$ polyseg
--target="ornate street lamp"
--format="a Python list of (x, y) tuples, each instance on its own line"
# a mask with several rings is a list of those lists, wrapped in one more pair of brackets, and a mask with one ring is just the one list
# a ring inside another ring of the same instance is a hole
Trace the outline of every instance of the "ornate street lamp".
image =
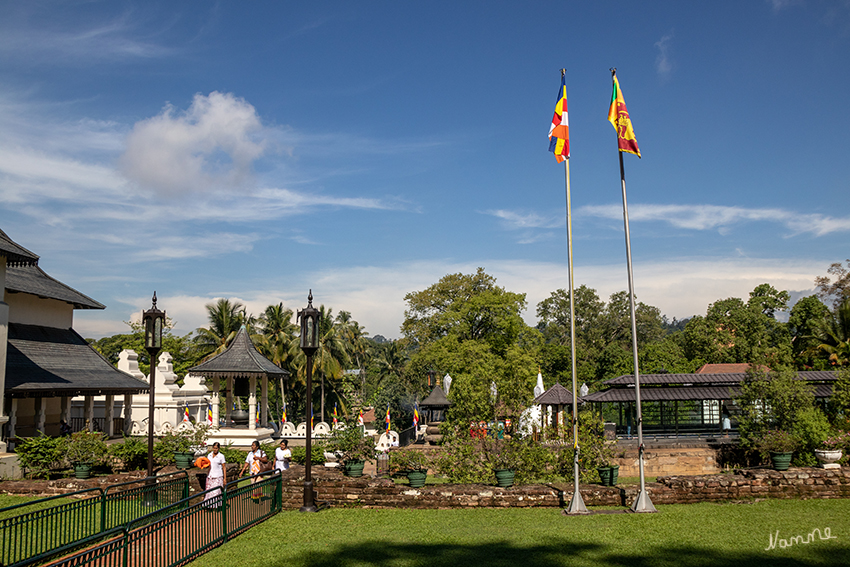
[(432, 368), (428, 371), (427, 376), (427, 385), (430, 389), (436, 386), (436, 374), (435, 370)]
[(148, 422), (148, 463), (147, 470), (148, 484), (153, 484), (153, 436), (155, 388), (156, 357), (162, 347), (162, 332), (166, 316), (165, 312), (158, 309), (156, 305), (157, 300), (155, 291), (152, 300), (152, 308), (143, 313), (143, 322), (145, 330), (145, 347), (150, 357), (149, 411)]
[(305, 473), (303, 505), (300, 509), (301, 512), (314, 512), (319, 511), (315, 504), (315, 496), (311, 474), (312, 458), (312, 366), (313, 356), (319, 347), (318, 333), (319, 321), (319, 311), (312, 306), (312, 289), (308, 296), (308, 306), (304, 309), (298, 311), (297, 316), (300, 321), (300, 347), (307, 357), (306, 368), (306, 416), (305, 420), (308, 424), (306, 430), (306, 450)]

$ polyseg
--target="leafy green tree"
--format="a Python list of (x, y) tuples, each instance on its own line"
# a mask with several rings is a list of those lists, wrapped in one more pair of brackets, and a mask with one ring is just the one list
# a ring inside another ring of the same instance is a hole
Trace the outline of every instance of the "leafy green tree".
[(821, 370), (828, 368), (828, 356), (817, 347), (823, 342), (817, 336), (831, 315), (828, 307), (820, 301), (816, 295), (801, 298), (791, 309), (788, 323), (788, 327), (791, 337), (792, 350), (796, 368), (803, 370), (808, 369)]
[(835, 311), (828, 316), (825, 321), (821, 322), (816, 331), (816, 338), (821, 341), (817, 348), (828, 354), (830, 364), (834, 366), (850, 366), (850, 297), (836, 306)]
[(773, 369), (791, 362), (791, 341), (787, 326), (776, 321), (772, 316), (773, 311), (785, 308), (780, 303), (784, 297), (787, 302), (787, 294), (759, 285), (750, 296), (750, 300), (746, 303), (739, 298), (730, 298), (718, 301), (710, 305), (705, 316), (694, 316), (684, 330), (684, 347), (686, 356), (692, 360), (698, 359), (708, 363), (724, 363), (763, 362)]

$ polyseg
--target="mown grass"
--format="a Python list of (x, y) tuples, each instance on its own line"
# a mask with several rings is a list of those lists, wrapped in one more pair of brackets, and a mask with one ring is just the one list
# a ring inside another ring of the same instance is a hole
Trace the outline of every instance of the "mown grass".
[[(242, 567), (309, 567), (328, 565), (363, 567), (469, 567), (480, 565), (499, 567), (628, 565), (633, 566), (658, 566), (753, 567), (763, 565), (833, 566), (850, 564), (850, 500), (774, 500), (748, 504), (709, 504), (659, 506), (658, 514), (598, 514), (587, 516), (563, 516), (560, 509), (464, 509), (460, 510), (330, 509), (317, 514), (281, 513), (192, 563), (194, 567), (213, 565), (238, 565)], [(769, 536), (778, 530), (780, 539), (809, 534), (814, 529), (830, 529), (832, 539), (768, 550)]]

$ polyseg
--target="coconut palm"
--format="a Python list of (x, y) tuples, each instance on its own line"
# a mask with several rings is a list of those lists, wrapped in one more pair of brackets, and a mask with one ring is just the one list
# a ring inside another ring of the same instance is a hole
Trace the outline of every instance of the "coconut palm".
[(343, 340), (346, 351), (353, 364), (359, 371), (361, 382), (361, 390), (360, 395), (363, 396), (365, 387), (365, 369), (366, 361), (370, 353), (370, 343), (367, 339), (368, 334), (363, 326), (351, 318), (350, 312), (342, 310), (338, 313), (336, 319), (340, 334)]
[(223, 298), (205, 306), (208, 314), (209, 325), (208, 329), (203, 327), (196, 329), (196, 335), (194, 341), (199, 351), (206, 353), (207, 359), (224, 351), (235, 336), (242, 325), (250, 325), (254, 318), (248, 315), (244, 305), (236, 300), (232, 302), (228, 299)]
[(845, 366), (850, 365), (850, 297), (836, 307), (835, 311), (819, 328), (818, 338), (822, 341), (817, 348), (827, 353), (832, 364), (839, 366)]

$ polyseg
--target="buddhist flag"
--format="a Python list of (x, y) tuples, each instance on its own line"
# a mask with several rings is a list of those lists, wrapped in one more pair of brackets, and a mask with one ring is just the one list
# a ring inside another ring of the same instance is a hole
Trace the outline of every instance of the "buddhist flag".
[(608, 119), (611, 123), (617, 132), (619, 151), (631, 153), (641, 157), (640, 151), (637, 143), (633, 127), (615, 72), (612, 71), (613, 83), (613, 92), (608, 115)]
[(336, 401), (334, 405), (333, 420), (333, 424), (335, 428), (338, 424), (337, 403), (336, 405)]
[(363, 426), (365, 425), (363, 411), (360, 407), (358, 419), (358, 424), (359, 426)]
[(419, 419), (418, 409), (418, 405), (415, 404), (414, 408), (413, 421), (413, 427), (416, 428), (418, 427)]
[(390, 408), (389, 403), (387, 409), (387, 410), (385, 418), (386, 427), (386, 431), (389, 432), (390, 430), (390, 422), (391, 424), (390, 415)]
[(184, 412), (182, 421), (185, 422), (190, 422), (189, 410), (187, 405), (184, 405)]
[(283, 403), (281, 420), (282, 424), (287, 422), (287, 418), (286, 405), (285, 400)]
[(566, 88), (565, 83), (565, 77), (562, 73), (562, 83), (559, 91), (554, 113), (549, 131), (550, 146), (548, 150), (554, 153), (558, 163), (570, 158), (568, 113)]
[(212, 407), (211, 403), (208, 404), (207, 419), (207, 424), (209, 425), (213, 425), (213, 414)]

